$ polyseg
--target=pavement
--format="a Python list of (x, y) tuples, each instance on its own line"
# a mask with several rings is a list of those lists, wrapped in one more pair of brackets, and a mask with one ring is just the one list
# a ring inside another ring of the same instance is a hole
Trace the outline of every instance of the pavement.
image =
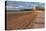
[(45, 26), (44, 22), (45, 24), (44, 17), (44, 11), (40, 11), (36, 12), (38, 13), (34, 20), (34, 27), (32, 28), (44, 28)]

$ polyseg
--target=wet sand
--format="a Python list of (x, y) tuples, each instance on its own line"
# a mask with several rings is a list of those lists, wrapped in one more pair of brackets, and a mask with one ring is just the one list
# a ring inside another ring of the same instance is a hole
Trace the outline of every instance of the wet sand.
[[(16, 13), (12, 14), (8, 14), (7, 17), (7, 28), (10, 29), (21, 29), (26, 28), (26, 26), (30, 24), (30, 22), (31, 24), (34, 17), (35, 16), (31, 14), (31, 11), (30, 13), (26, 13), (14, 14)], [(30, 27), (31, 27), (31, 26), (30, 25)]]
[[(34, 20), (36, 17), (36, 15), (34, 15), (30, 12), (26, 13), (13, 13), (15, 14), (10, 13), (12, 14), (8, 13), (7, 16), (7, 30), (11, 30), (20, 29), (32, 29), (34, 27), (35, 29), (37, 25), (33, 25), (36, 23), (34, 22), (33, 24), (33, 21), (36, 21)], [(40, 16), (40, 13), (38, 11), (37, 17), (39, 13)], [(42, 27), (44, 27), (43, 25)], [(42, 12), (42, 14), (43, 14), (43, 13)], [(41, 14), (41, 16), (42, 16), (42, 15)], [(38, 27), (37, 26), (37, 28), (38, 28)]]

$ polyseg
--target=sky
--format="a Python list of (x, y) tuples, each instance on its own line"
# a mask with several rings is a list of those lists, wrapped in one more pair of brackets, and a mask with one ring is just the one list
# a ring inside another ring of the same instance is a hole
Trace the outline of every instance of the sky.
[(44, 3), (46, 1), (42, 0), (5, 0), (8, 1), (20, 1), (31, 2), (43, 2)]
[[(13, 3), (12, 2), (8, 2), (8, 4), (9, 6), (7, 6), (7, 9), (15, 9), (15, 8), (17, 9), (18, 7), (20, 9), (28, 8), (29, 9), (32, 8), (32, 6), (34, 6), (34, 5), (36, 6), (37, 4), (33, 4), (33, 5), (32, 4), (26, 3), (26, 4), (23, 4), (23, 3), (20, 4), (20, 3), (17, 3), (15, 4), (15, 2), (14, 1), (24, 1), (24, 2), (43, 2), (42, 0), (7, 0), (7, 1), (13, 1)], [(14, 3), (14, 4), (13, 3)], [(39, 4), (40, 5), (40, 4)], [(31, 5), (32, 5), (32, 6)], [(30, 6), (30, 7), (29, 6)]]

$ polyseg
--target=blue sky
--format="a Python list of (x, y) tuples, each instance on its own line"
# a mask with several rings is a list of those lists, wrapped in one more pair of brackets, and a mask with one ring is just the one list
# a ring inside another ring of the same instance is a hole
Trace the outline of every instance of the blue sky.
[[(35, 6), (41, 5), (42, 7), (42, 3), (41, 2), (38, 4), (39, 3), (35, 4), (31, 4), (32, 1), (33, 3), (33, 0), (26, 0), (28, 1), (24, 0), (19, 0), (20, 1), (27, 2), (31, 2), (29, 3), (20, 3), (22, 4), (18, 3), (15, 3), (15, 1), (10, 2), (12, 1), (8, 2), (7, 9), (16, 9), (14, 8), (18, 9), (17, 8), (21, 9), (28, 8), (29, 9)], [(10, 0), (6, 0), (8, 1)], [(19, 1), (17, 0), (15, 0), (17, 1)], [(39, 0), (37, 0), (37, 1), (38, 1)], [(34, 1), (34, 2), (35, 2), (36, 1)], [(44, 7), (44, 6), (43, 5), (43, 7)]]
[(44, 0), (5, 0), (8, 1), (20, 1), (31, 2), (43, 2), (44, 4)]

